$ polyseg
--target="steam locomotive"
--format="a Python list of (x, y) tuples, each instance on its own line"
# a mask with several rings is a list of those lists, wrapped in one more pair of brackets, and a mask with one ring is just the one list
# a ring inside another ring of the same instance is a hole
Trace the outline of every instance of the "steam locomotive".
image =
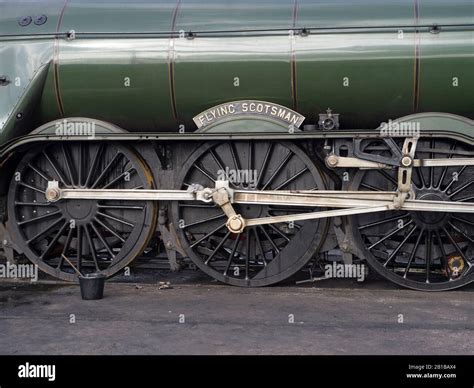
[(76, 269), (82, 273), (100, 272), (112, 277), (141, 254), (153, 254), (156, 245), (166, 252), (173, 267), (179, 266), (179, 257), (186, 257), (214, 279), (236, 286), (252, 287), (269, 285), (291, 277), (312, 260), (320, 264), (335, 254), (342, 262), (363, 261), (384, 278), (407, 288), (436, 291), (458, 288), (474, 281), (474, 91), (473, 8), (471, 0), (262, 0), (188, 0), (128, 1), (56, 0), (32, 2), (0, 1), (0, 232), (5, 250), (13, 257), (26, 257), (48, 274), (67, 281), (76, 281)]

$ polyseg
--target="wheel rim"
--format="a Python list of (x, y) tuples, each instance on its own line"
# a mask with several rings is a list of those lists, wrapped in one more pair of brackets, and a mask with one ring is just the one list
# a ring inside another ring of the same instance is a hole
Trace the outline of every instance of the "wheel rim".
[[(263, 286), (278, 282), (291, 276), (309, 261), (318, 250), (326, 235), (327, 227), (327, 220), (314, 220), (288, 224), (276, 224), (246, 228), (242, 234), (238, 235), (230, 233), (225, 226), (226, 218), (220, 208), (214, 205), (181, 202), (173, 204), (173, 219), (178, 227), (181, 243), (192, 261), (201, 269), (213, 278), (225, 283), (245, 287)], [(297, 189), (316, 190), (324, 188), (324, 182), (318, 170), (302, 150), (292, 144), (282, 143), (250, 142), (208, 144), (196, 151), (185, 164), (178, 180), (178, 188), (185, 188), (192, 184), (199, 184), (205, 187), (213, 187), (215, 179), (222, 175), (231, 181), (231, 188), (243, 190)], [(251, 205), (252, 206), (233, 206), (245, 218), (257, 218), (269, 215), (280, 215), (303, 212), (305, 208)], [(233, 171), (246, 171), (253, 176), (254, 180), (234, 179)]]
[(81, 273), (100, 272), (108, 276), (112, 276), (132, 261), (146, 246), (153, 233), (156, 217), (156, 205), (152, 202), (96, 200), (72, 200), (47, 203), (44, 193), (48, 180), (57, 180), (61, 188), (72, 188), (149, 189), (153, 188), (150, 172), (135, 152), (128, 148), (118, 144), (71, 142), (70, 143), (52, 144), (39, 151), (30, 151), (22, 160), (12, 181), (9, 193), (9, 217), (14, 239), (27, 257), (43, 271), (62, 280), (73, 281), (78, 278), (73, 268), (62, 255), (66, 256)]
[[(414, 212), (398, 211), (356, 216), (348, 218), (349, 228), (355, 242), (362, 251), (371, 267), (384, 277), (400, 285), (419, 290), (438, 291), (458, 288), (473, 281), (474, 244), (474, 214), (454, 214), (438, 212)], [(423, 200), (474, 202), (474, 167), (426, 167), (414, 169), (412, 181), (413, 189), (411, 195)], [(395, 191), (397, 186), (397, 168), (390, 171), (375, 170), (357, 171), (348, 190), (364, 190), (375, 191), (384, 190)], [(472, 152), (472, 148), (451, 141), (431, 140), (420, 140), (417, 147), (420, 150), (415, 157), (420, 158), (462, 157), (462, 152)], [(434, 152), (430, 150), (449, 150), (446, 152)]]

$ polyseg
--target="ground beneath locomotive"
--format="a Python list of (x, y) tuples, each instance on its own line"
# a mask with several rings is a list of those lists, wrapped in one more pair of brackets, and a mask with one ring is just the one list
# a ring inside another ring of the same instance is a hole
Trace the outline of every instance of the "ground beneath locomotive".
[(107, 283), (104, 300), (83, 302), (77, 286), (25, 285), (0, 283), (0, 308), (2, 312), (0, 319), (0, 353), (8, 354), (263, 354), (467, 354), (474, 346), (472, 298), (474, 290), (473, 285), (448, 293), (424, 293), (396, 288), (388, 282), (366, 281), (362, 285), (345, 280), (325, 280), (314, 285), (259, 288), (250, 290), (220, 285), (205, 278), (200, 273), (192, 272), (185, 277), (181, 274), (162, 276), (162, 280), (170, 280), (172, 288), (160, 290), (155, 278), (153, 284), (139, 284)]

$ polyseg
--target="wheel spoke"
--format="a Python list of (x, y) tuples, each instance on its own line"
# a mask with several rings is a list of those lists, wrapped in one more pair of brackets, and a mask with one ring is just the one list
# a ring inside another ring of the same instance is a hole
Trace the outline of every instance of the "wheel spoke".
[(242, 170), (240, 163), (240, 162), (236, 153), (234, 145), (232, 142), (230, 142), (228, 143), (230, 150), (231, 154), (235, 168), (238, 171)]
[(91, 186), (91, 190), (92, 189), (96, 188), (99, 183), (103, 180), (108, 173), (111, 168), (115, 165), (121, 157), (123, 155), (119, 152), (118, 151), (115, 155), (106, 166), (99, 176)]
[(113, 260), (115, 257), (115, 255), (112, 249), (100, 232), (96, 226), (95, 227), (94, 223), (92, 223), (90, 224), (95, 234), (99, 239), (103, 245), (106, 250), (107, 250)]
[(459, 178), (465, 170), (466, 170), (467, 166), (463, 166), (461, 169), (456, 172), (456, 175), (457, 179), (451, 179), (450, 183), (445, 187), (443, 191), (446, 193), (448, 193), (448, 192), (452, 186), (453, 185), (459, 180)]
[(37, 192), (43, 194), (45, 194), (45, 190), (43, 190), (35, 186), (29, 185), (25, 183), (20, 181), (19, 183), (18, 181), (18, 185), (25, 187), (29, 189)]
[[(78, 182), (79, 186), (82, 186), (83, 182), (83, 177), (85, 169), (84, 162), (85, 164), (84, 151), (84, 143), (80, 141), (79, 145), (79, 149), (78, 168)], [(87, 233), (87, 229), (86, 227), (86, 231)]]
[(280, 252), (280, 250), (271, 238), (265, 229), (262, 225), (259, 225), (260, 230), (262, 231), (265, 237), (270, 243), (274, 249), (277, 253), (278, 255)]
[(421, 230), (420, 233), (410, 254), (409, 259), (406, 266), (403, 278), (407, 278), (407, 276), (411, 267), (411, 265), (415, 257), (417, 252), (420, 245), (421, 240), (424, 233), (424, 230)]
[(98, 262), (97, 254), (94, 243), (93, 239), (91, 237), (90, 232), (87, 226), (84, 226), (86, 237), (90, 250), (95, 266), (97, 271), (101, 271), (100, 270)]
[(362, 187), (366, 188), (372, 191), (384, 191), (384, 190), (378, 187), (371, 185), (370, 185), (366, 183), (361, 183), (361, 187)]
[(468, 220), (461, 218), (462, 217), (453, 216), (452, 219), (456, 220), (462, 223), (472, 226), (474, 226), (474, 222), (472, 222)]
[(294, 154), (290, 151), (289, 150), (287, 155), (276, 169), (274, 172), (262, 188), (262, 190), (266, 190), (270, 186), (273, 181), (283, 168), (286, 164), (287, 164)]
[(253, 144), (250, 140), (248, 143), (248, 170), (249, 172), (253, 170)]
[(131, 176), (132, 171), (136, 173), (135, 167), (131, 167), (126, 171), (121, 174), (110, 182), (105, 185), (102, 189), (106, 189), (111, 187), (120, 181), (121, 179), (126, 177), (128, 173)]
[(361, 230), (368, 229), (377, 226), (394, 221), (402, 220), (410, 216), (407, 214), (406, 214), (402, 216), (399, 215), (392, 217), (387, 218), (380, 221), (371, 222), (371, 223), (359, 226), (358, 229)]
[(461, 192), (463, 191), (474, 183), (474, 181), (470, 181), (458, 188), (450, 194), (449, 195), (450, 199), (451, 198), (455, 196)]
[(212, 174), (202, 167), (196, 163), (192, 166), (195, 168), (208, 178), (211, 181), (215, 183), (217, 179), (218, 178), (215, 178)]
[(474, 239), (466, 234), (463, 230), (459, 228), (451, 222), (448, 222), (448, 223), (454, 230), (460, 234), (469, 241), (473, 243), (474, 243)]
[(432, 235), (431, 231), (427, 231), (425, 238), (425, 255), (426, 275), (426, 283), (430, 283), (431, 260), (431, 255), (432, 239)]
[(28, 220), (23, 221), (18, 223), (19, 226), (24, 226), (33, 223), (38, 222), (52, 217), (59, 216), (57, 215), (61, 216), (61, 212), (59, 211), (58, 211), (51, 213), (47, 213), (41, 216), (36, 217)]
[(292, 182), (306, 172), (309, 171), (308, 167), (305, 167), (294, 175), (286, 180), (286, 181), (276, 187), (275, 190), (279, 190), (286, 186)]
[(56, 165), (50, 157), (48, 153), (45, 151), (42, 152), (43, 155), (46, 159), (53, 169), (59, 180), (61, 182), (65, 183), (66, 181)]
[(39, 238), (43, 237), (49, 233), (51, 231), (62, 221), (63, 221), (63, 218), (61, 217), (52, 224), (45, 229), (44, 229), (34, 236), (25, 242), (29, 245), (34, 242), (38, 240)]
[[(430, 187), (433, 187), (434, 185), (434, 167), (429, 167), (430, 177)], [(435, 140), (433, 139), (431, 139), (431, 149), (434, 150), (435, 148)], [(431, 152), (431, 159), (434, 159), (435, 157), (435, 153), (433, 152)]]
[(268, 226), (284, 239), (288, 242), (290, 241), (290, 238), (289, 238), (283, 233), (275, 226), (272, 224), (268, 224)]
[(393, 260), (401, 249), (406, 243), (416, 230), (418, 226), (414, 226), (409, 232), (407, 235), (392, 253), (391, 253), (389, 257), (384, 264), (385, 267)]
[(265, 268), (267, 265), (267, 263), (264, 251), (261, 240), (258, 234), (258, 232), (256, 228), (252, 228), (253, 232), (255, 236), (257, 247), (260, 252), (264, 266)]
[(416, 173), (420, 180), (421, 186), (420, 188), (427, 187), (426, 181), (425, 180), (423, 174), (422, 168), (415, 168)]
[(76, 240), (77, 246), (77, 262), (78, 270), (81, 271), (82, 271), (82, 259), (83, 249), (82, 251), (83, 245), (83, 241), (82, 230), (81, 226), (76, 226), (77, 232), (77, 242)]
[(240, 243), (240, 235), (236, 235), (236, 239), (233, 246), (232, 250), (229, 256), (225, 271), (223, 272), (224, 276), (227, 276), (227, 273), (232, 263), (238, 247)]
[(220, 230), (226, 226), (225, 222), (224, 224), (221, 225), (217, 227), (195, 242), (189, 247), (193, 248), (198, 245), (202, 242), (206, 240)]
[(273, 147), (273, 143), (269, 143), (264, 159), (262, 162), (262, 165), (258, 174), (257, 182), (256, 184), (256, 188), (260, 187), (260, 184), (266, 170), (271, 154)]
[(122, 224), (131, 227), (132, 229), (136, 226), (133, 223), (129, 222), (118, 217), (107, 214), (99, 211), (98, 213), (97, 211), (97, 215), (111, 220)]
[[(436, 187), (438, 190), (442, 185), (446, 176), (448, 170), (448, 166), (445, 166), (443, 169)], [(455, 151), (457, 146), (456, 142), (455, 141), (451, 147), (450, 146), (450, 151)], [(454, 153), (451, 153), (448, 155), (448, 159), (452, 159), (454, 155)]]
[(56, 208), (57, 206), (50, 202), (29, 202), (15, 201), (15, 206), (26, 206), (31, 207), (29, 206), (37, 207), (35, 206), (42, 207), (49, 207), (53, 208), (54, 207)]
[(61, 149), (63, 156), (64, 162), (69, 179), (70, 185), (74, 186), (75, 184), (73, 177), (69, 153), (66, 150), (64, 143), (61, 143)]
[(64, 222), (64, 223), (59, 230), (55, 235), (51, 241), (45, 249), (41, 255), (40, 258), (42, 260), (46, 257), (57, 242), (63, 233), (67, 225), (67, 222)]
[(143, 206), (123, 205), (98, 205), (98, 208), (101, 209), (121, 210), (140, 210), (140, 211), (144, 210), (145, 207)]
[(219, 251), (229, 238), (231, 234), (231, 233), (229, 230), (224, 237), (219, 243), (210, 256), (206, 259), (205, 264), (205, 265), (209, 265), (209, 264), (213, 259), (217, 253)]
[(185, 229), (190, 227), (212, 221), (227, 216), (224, 214), (218, 214), (220, 215), (210, 217), (202, 220), (196, 221), (192, 223), (186, 225), (181, 228), (184, 229)]
[(212, 150), (211, 148), (210, 153), (217, 165), (220, 170), (224, 172), (227, 170), (224, 168), (222, 160), (217, 156), (213, 149)]
[(71, 242), (73, 237), (73, 233), (74, 229), (73, 228), (69, 228), (69, 230), (64, 246), (62, 250), (62, 254), (60, 258), (59, 257), (59, 262), (56, 268), (59, 270), (61, 269), (64, 262), (64, 260), (63, 256), (66, 256)]
[(400, 228), (396, 228), (387, 234), (381, 239), (375, 243), (371, 245), (368, 249), (370, 251), (381, 243), (386, 241), (386, 240), (400, 232), (406, 228), (414, 222), (411, 219), (410, 221)]
[(107, 230), (107, 231), (113, 235), (123, 243), (125, 242), (125, 239), (121, 236), (115, 231), (110, 227), (100, 220), (99, 218), (95, 217), (94, 220), (96, 222), (102, 227)]
[(98, 164), (99, 161), (101, 157), (103, 149), (104, 149), (103, 144), (99, 144), (98, 146), (89, 170), (88, 173), (85, 184), (85, 187), (88, 187), (94, 174), (96, 171)]
[(446, 251), (445, 251), (443, 242), (442, 241), (441, 236), (438, 230), (435, 232), (436, 236), (442, 256), (442, 261), (446, 259), (447, 257)]
[(45, 173), (40, 170), (31, 164), (28, 164), (28, 167), (32, 170), (44, 180), (47, 182), (51, 181), (52, 179)]
[(245, 279), (248, 280), (249, 278), (249, 265), (251, 252), (250, 245), (250, 231), (247, 231), (246, 236), (246, 248), (245, 267)]

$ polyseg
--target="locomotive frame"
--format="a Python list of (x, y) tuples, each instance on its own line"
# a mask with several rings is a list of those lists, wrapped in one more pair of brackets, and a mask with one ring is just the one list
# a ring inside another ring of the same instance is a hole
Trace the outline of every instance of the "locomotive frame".
[[(400, 285), (419, 290), (447, 290), (463, 286), (474, 281), (474, 124), (469, 100), (472, 81), (468, 72), (470, 56), (461, 50), (474, 28), (460, 13), (446, 21), (434, 4), (435, 16), (424, 17), (416, 0), (402, 12), (414, 12), (413, 24), (369, 23), (358, 13), (355, 26), (334, 21), (334, 25), (303, 26), (306, 16), (297, 17), (300, 7), (313, 17), (319, 5), (297, 0), (288, 7), (293, 11), (289, 28), (275, 27), (272, 20), (265, 19), (265, 27), (255, 28), (238, 24), (234, 29), (182, 29), (196, 24), (178, 20), (181, 12), (199, 11), (180, 1), (162, 14), (172, 17), (171, 30), (115, 31), (108, 25), (99, 31), (67, 27), (87, 23), (76, 15), (80, 7), (73, 2), (69, 16), (67, 2), (52, 11), (54, 26), (43, 17), (6, 19), (7, 31), (20, 29), (21, 33), (0, 33), (4, 47), (1, 56), (16, 52), (17, 61), (5, 61), (5, 75), (0, 75), (0, 91), (9, 91), (2, 97), (0, 137), (0, 218), (4, 243), (11, 257), (22, 254), (52, 276), (69, 281), (77, 280), (72, 268), (62, 257), (66, 254), (81, 272), (100, 271), (111, 277), (146, 250), (152, 240), (160, 240), (173, 268), (177, 268), (176, 253), (189, 257), (200, 269), (221, 282), (239, 286), (265, 286), (291, 277), (312, 259), (337, 248), (345, 260), (352, 256), (367, 262), (380, 275)], [(413, 86), (405, 80), (399, 88), (395, 79), (384, 82), (388, 93), (371, 94), (371, 105), (381, 99), (377, 109), (361, 105), (352, 91), (352, 103), (347, 105), (340, 90), (328, 90), (326, 99), (306, 82), (313, 61), (326, 70), (325, 55), (350, 63), (357, 70), (364, 61), (344, 46), (339, 36), (366, 44), (369, 59), (385, 51), (382, 39), (401, 32), (410, 36), (410, 45), (404, 41), (381, 59), (405, 69), (413, 63)], [(177, 56), (190, 57), (194, 67), (210, 77), (212, 72), (195, 63), (208, 45), (222, 48), (223, 53), (215, 53), (215, 62), (228, 61), (247, 75), (246, 70), (229, 60), (223, 45), (230, 39), (240, 47), (250, 47), (248, 53), (262, 78), (267, 70), (256, 65), (269, 59), (257, 56), (255, 39), (273, 39), (278, 53), (265, 53), (275, 63), (275, 83), (259, 91), (257, 75), (247, 76), (252, 85), (246, 92), (228, 92), (229, 97), (212, 88), (199, 98), (199, 88), (206, 84), (195, 77), (190, 97), (178, 93), (189, 73), (177, 71), (188, 63)], [(94, 88), (87, 110), (79, 105), (87, 99), (78, 83), (85, 80), (76, 51), (84, 53), (96, 81), (108, 65), (124, 61), (135, 78), (151, 73), (149, 90), (145, 83), (122, 99), (109, 92), (110, 101), (100, 101), (101, 88)], [(445, 34), (456, 40), (454, 55), (458, 70), (465, 78), (461, 92), (448, 91), (441, 104), (432, 96), (441, 93), (429, 82), (437, 65), (429, 69), (424, 83), (420, 74), (424, 36), (429, 60), (433, 54), (433, 39), (440, 39), (442, 47), (449, 47)], [(100, 64), (93, 57), (113, 39), (117, 47)], [(13, 89), (16, 70), (29, 80), (23, 90)], [(133, 57), (152, 50), (154, 44), (158, 53), (134, 64)], [(166, 108), (149, 105), (153, 97), (166, 102)], [(229, 170), (238, 175), (245, 171), (246, 179), (230, 179)], [(146, 106), (140, 107), (139, 90), (145, 90)], [(159, 72), (146, 61), (151, 59), (166, 72)], [(392, 121), (387, 114), (410, 113)], [(328, 44), (337, 42), (343, 46), (340, 53)], [(440, 107), (451, 113), (430, 111), (425, 108)], [(86, 118), (68, 113), (86, 111)], [(28, 66), (20, 66), (20, 60), (30, 61)], [(389, 122), (373, 126), (381, 118)], [(271, 101), (256, 98), (266, 94)], [(378, 7), (373, 13), (385, 15)], [(298, 63), (298, 54), (306, 59)]]

